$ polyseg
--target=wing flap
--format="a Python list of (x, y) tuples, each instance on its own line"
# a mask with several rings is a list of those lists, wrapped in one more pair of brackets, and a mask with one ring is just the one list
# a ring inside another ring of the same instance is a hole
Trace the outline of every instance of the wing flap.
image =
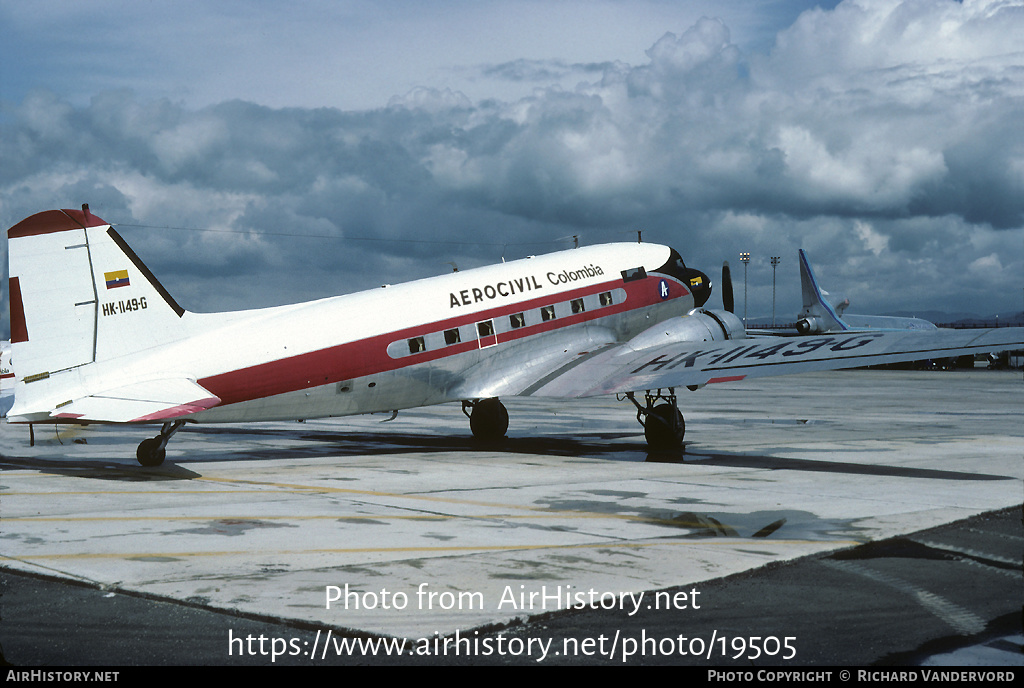
[(220, 403), (220, 399), (191, 379), (175, 378), (135, 383), (81, 398), (63, 405), (51, 412), (52, 418), (100, 422), (152, 422), (172, 419), (198, 412), (212, 407)]
[(587, 360), (531, 393), (536, 396), (578, 397), (740, 380), (745, 378), (837, 369), (955, 356), (992, 351), (1024, 348), (1024, 328), (1002, 328), (989, 330), (951, 330), (839, 333), (802, 337), (762, 337), (714, 342), (681, 341), (640, 350), (621, 345)]

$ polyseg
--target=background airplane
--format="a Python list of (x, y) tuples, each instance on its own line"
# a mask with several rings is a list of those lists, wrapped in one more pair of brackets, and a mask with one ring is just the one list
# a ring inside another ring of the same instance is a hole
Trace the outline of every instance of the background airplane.
[(828, 293), (821, 289), (814, 275), (804, 251), (799, 249), (799, 258), (803, 307), (797, 318), (796, 327), (800, 334), (816, 334), (839, 331), (886, 330), (933, 330), (937, 329), (933, 323), (919, 318), (884, 316), (872, 316), (845, 314), (845, 310), (849, 305), (849, 300), (844, 298), (830, 302)]
[(1024, 328), (962, 331), (907, 329), (879, 331), (852, 327), (825, 300), (804, 257), (800, 263), (814, 289), (804, 294), (809, 337), (749, 337), (733, 311), (731, 282), (725, 273), (724, 310), (705, 309), (712, 283), (703, 272), (687, 267), (677, 250), (656, 244), (624, 243), (586, 247), (300, 304), (230, 313), (196, 314), (181, 308), (116, 231), (84, 206), (81, 210), (49, 210), (29, 217), (8, 230), (12, 347), (15, 369), (15, 401), (8, 422), (161, 423), (161, 433), (140, 443), (136, 455), (142, 465), (160, 465), (168, 439), (187, 422), (263, 421), (351, 415), (461, 401), (474, 435), (487, 441), (504, 437), (510, 419), (498, 397), (514, 395), (571, 398), (619, 393), (632, 402), (652, 447), (679, 449), (684, 430), (675, 389), (766, 376), (1024, 347)]
[(0, 418), (5, 417), (8, 411), (13, 404), (14, 398), (14, 374), (11, 365), (11, 343), (8, 341), (0, 341)]

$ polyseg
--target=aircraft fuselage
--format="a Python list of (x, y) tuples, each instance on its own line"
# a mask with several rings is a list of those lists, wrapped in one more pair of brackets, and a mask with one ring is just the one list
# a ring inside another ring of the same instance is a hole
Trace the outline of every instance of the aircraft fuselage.
[[(219, 406), (196, 415), (195, 420), (210, 423), (294, 418), (300, 408), (313, 417), (338, 416), (415, 407), (452, 401), (525, 394), (545, 368), (556, 370), (602, 346), (627, 339), (659, 321), (683, 314), (694, 307), (693, 293), (683, 282), (685, 275), (657, 271), (669, 261), (669, 248), (650, 244), (619, 244), (573, 250), (476, 269), (265, 312), (210, 335), (230, 351), (231, 365), (213, 366), (196, 376), (197, 382), (223, 400)], [(260, 343), (247, 362), (240, 352), (254, 337)]]
[[(201, 422), (261, 421), (350, 415), (394, 410), (461, 400), (525, 394), (547, 373), (560, 370), (604, 346), (623, 341), (665, 319), (683, 314), (707, 300), (711, 286), (705, 275), (685, 267), (675, 250), (657, 244), (621, 243), (575, 249), (294, 305), (222, 314), (183, 313), (179, 339), (162, 346), (90, 365), (88, 387), (95, 391), (97, 377), (113, 388), (144, 381), (158, 369), (164, 377), (190, 378), (222, 400), (217, 406), (181, 418)], [(99, 321), (118, 319), (123, 331), (136, 311), (103, 304)], [(132, 298), (130, 287), (115, 290), (120, 301)]]

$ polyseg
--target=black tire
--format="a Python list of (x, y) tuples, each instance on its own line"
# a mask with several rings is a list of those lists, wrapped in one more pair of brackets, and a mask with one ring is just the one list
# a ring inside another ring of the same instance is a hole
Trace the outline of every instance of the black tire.
[(166, 452), (164, 448), (160, 448), (160, 437), (154, 437), (141, 442), (137, 450), (137, 460), (142, 466), (149, 467), (153, 467), (161, 465), (165, 458)]
[(507, 410), (496, 397), (479, 401), (474, 405), (470, 418), (470, 425), (473, 436), (479, 440), (489, 442), (498, 441), (504, 437), (509, 425), (509, 416)]
[[(674, 410), (672, 405), (665, 403), (654, 407), (645, 420), (645, 437), (650, 448), (657, 450), (674, 450), (682, 447), (682, 442), (685, 431), (685, 423), (682, 415), (678, 410)], [(671, 421), (673, 410), (676, 415), (677, 427), (674, 432)]]

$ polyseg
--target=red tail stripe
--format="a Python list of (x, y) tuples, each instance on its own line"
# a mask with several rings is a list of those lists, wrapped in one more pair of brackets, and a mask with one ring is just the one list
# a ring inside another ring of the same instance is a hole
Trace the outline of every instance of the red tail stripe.
[(96, 216), (81, 210), (66, 209), (64, 210), (53, 210), (40, 212), (25, 219), (15, 225), (8, 230), (9, 239), (40, 235), (109, 224)]
[(12, 342), (28, 342), (28, 336), (19, 278), (12, 276), (9, 280), (10, 308), (11, 328)]

